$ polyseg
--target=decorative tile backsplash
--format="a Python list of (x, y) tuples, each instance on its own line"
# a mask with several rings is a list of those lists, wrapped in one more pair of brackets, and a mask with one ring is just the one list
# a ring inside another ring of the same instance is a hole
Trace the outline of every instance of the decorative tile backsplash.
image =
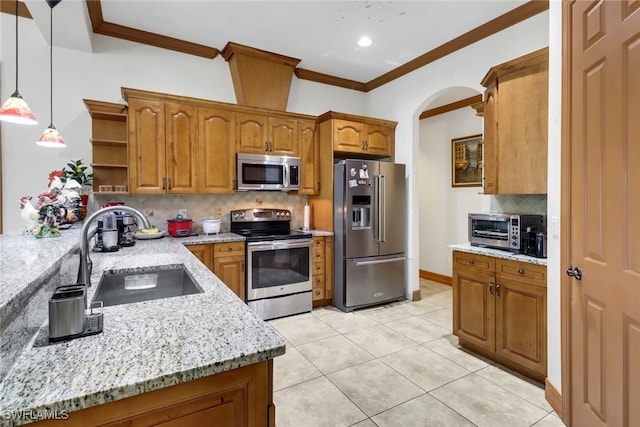
[(230, 228), (230, 211), (238, 209), (263, 208), (273, 208), (288, 209), (292, 211), (291, 227), (296, 229), (302, 226), (304, 211), (304, 206), (309, 197), (281, 192), (261, 191), (249, 191), (228, 195), (123, 195), (119, 196), (95, 194), (91, 196), (91, 211), (97, 210), (102, 204), (112, 200), (118, 200), (145, 213), (152, 224), (163, 230), (167, 229), (167, 219), (176, 218), (179, 209), (186, 209), (188, 218), (193, 219), (193, 230), (198, 233), (202, 233), (201, 221), (210, 217), (222, 219), (221, 232), (228, 232)]
[(492, 195), (490, 198), (490, 212), (498, 212), (518, 214), (542, 214), (546, 215), (547, 211), (547, 195), (543, 194), (537, 195)]

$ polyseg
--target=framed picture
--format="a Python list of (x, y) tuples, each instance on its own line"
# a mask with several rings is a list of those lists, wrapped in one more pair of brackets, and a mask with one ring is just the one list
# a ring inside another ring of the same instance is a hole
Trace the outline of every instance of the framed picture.
[(452, 139), (452, 187), (463, 187), (482, 186), (483, 164), (483, 144), (482, 135), (475, 135), (467, 137)]

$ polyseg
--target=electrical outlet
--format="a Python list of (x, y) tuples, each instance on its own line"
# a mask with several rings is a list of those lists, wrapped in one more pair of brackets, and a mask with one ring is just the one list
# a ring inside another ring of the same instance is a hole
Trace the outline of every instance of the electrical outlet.
[(184, 218), (188, 217), (187, 216), (187, 210), (184, 208), (178, 210), (178, 215), (180, 215)]

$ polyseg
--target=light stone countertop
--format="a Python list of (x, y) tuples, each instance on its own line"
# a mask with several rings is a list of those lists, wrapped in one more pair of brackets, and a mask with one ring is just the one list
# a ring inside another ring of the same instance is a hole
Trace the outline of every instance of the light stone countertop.
[[(235, 294), (185, 248), (185, 244), (242, 241), (243, 237), (230, 233), (223, 233), (218, 235), (137, 240), (136, 245), (113, 253), (90, 253), (93, 262), (92, 285), (88, 293), (89, 301), (93, 297), (103, 271), (183, 264), (204, 292), (199, 294), (108, 307), (104, 307), (104, 332), (93, 336), (52, 344), (48, 343), (48, 324), (43, 324), (32, 339), (20, 353), (0, 384), (0, 415), (13, 411), (73, 411), (252, 364), (284, 354), (286, 345), (275, 329), (255, 316)], [(23, 290), (53, 269), (57, 259), (76, 248), (80, 233), (76, 230), (65, 230), (62, 237), (40, 240), (22, 236), (0, 236), (1, 262), (0, 310), (8, 314), (15, 305), (16, 295), (29, 293)], [(0, 416), (0, 425), (17, 425), (30, 421), (9, 419)]]
[(458, 244), (448, 245), (448, 249), (464, 252), (495, 257), (497, 258), (506, 259), (540, 265), (547, 266), (547, 259), (543, 258), (538, 258), (521, 254), (517, 254), (507, 251), (489, 248), (475, 246), (471, 246), (468, 242), (464, 244)]

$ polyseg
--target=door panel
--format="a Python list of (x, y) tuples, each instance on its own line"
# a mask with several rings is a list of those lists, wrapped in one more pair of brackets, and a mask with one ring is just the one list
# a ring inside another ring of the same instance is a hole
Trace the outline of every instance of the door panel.
[(165, 103), (166, 119), (166, 150), (168, 191), (178, 193), (195, 193), (197, 189), (197, 148), (198, 136), (197, 107), (175, 103)]
[(384, 258), (378, 257), (345, 260), (346, 266), (345, 306), (350, 307), (356, 307), (362, 305), (379, 303), (404, 296), (404, 283), (405, 261), (404, 257), (398, 258), (392, 256)]
[(406, 223), (405, 218), (406, 213), (405, 166), (400, 164), (395, 164), (380, 162), (380, 175), (385, 176), (386, 186), (384, 193), (384, 202), (382, 215), (384, 216), (384, 227), (385, 241), (380, 243), (380, 255), (384, 255), (405, 252)]
[(198, 135), (199, 141), (198, 145), (199, 151), (199, 193), (216, 194), (233, 194), (236, 171), (235, 150), (235, 113), (227, 110), (200, 107), (198, 113), (198, 120), (199, 126)]
[(495, 350), (495, 300), (493, 296), (494, 288), (494, 276), (482, 274), (475, 270), (465, 270), (458, 268), (454, 270), (453, 283), (453, 302), (454, 306), (453, 333), (464, 340), (492, 352)]
[(348, 160), (346, 164), (345, 177), (345, 232), (345, 258), (355, 258), (379, 255), (379, 245), (374, 239), (375, 220), (376, 216), (374, 186), (373, 187), (374, 177), (378, 172), (377, 162), (364, 160)]
[(570, 370), (569, 383), (562, 388), (571, 399), (568, 424), (581, 427), (626, 426), (639, 425), (640, 389), (639, 349), (640, 301), (640, 214), (638, 157), (640, 153), (640, 11), (639, 2), (609, 1), (599, 2), (572, 1), (565, 3), (565, 30), (567, 37), (567, 48), (563, 62), (570, 66), (567, 77), (567, 102), (563, 104), (568, 129), (565, 133), (570, 174), (566, 174), (569, 214), (564, 216), (569, 227), (567, 252), (571, 265), (582, 270), (582, 281), (575, 278), (568, 279), (570, 308), (569, 351), (571, 358), (562, 368)]
[(136, 99), (130, 99), (129, 104), (129, 157), (130, 191), (134, 193), (143, 194), (165, 193), (163, 179), (166, 175), (165, 146), (165, 127), (164, 106), (162, 102)]

